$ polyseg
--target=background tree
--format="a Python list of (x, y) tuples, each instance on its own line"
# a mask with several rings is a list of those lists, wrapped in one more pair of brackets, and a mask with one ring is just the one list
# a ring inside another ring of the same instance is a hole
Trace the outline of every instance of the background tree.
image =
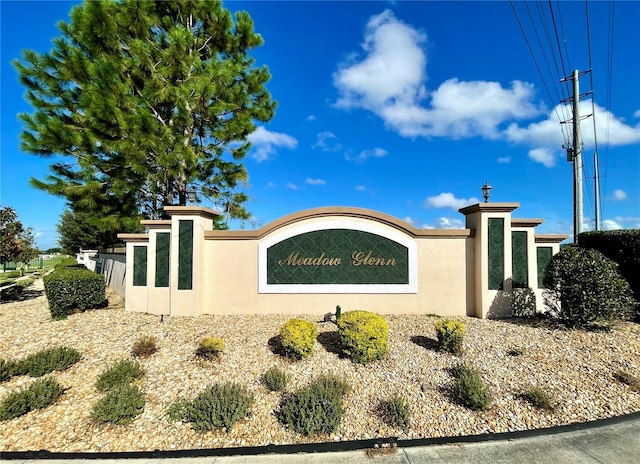
[(249, 51), (262, 44), (261, 36), (255, 33), (249, 13), (237, 12), (234, 19), (219, 1), (191, 0), (152, 1), (91, 1), (72, 8), (69, 21), (58, 24), (63, 36), (54, 39), (52, 52), (42, 54), (28, 50), (14, 63), (27, 90), (26, 97), (36, 111), (20, 114), (26, 127), (21, 135), (23, 150), (41, 157), (59, 156), (50, 167), (51, 173), (45, 180), (32, 179), (33, 185), (52, 194), (66, 198), (76, 213), (89, 215), (100, 222), (102, 231), (124, 229), (141, 216), (153, 218), (162, 217), (162, 205), (185, 205), (190, 191), (197, 195), (197, 201), (207, 198), (230, 218), (248, 219), (249, 215), (244, 206), (248, 196), (238, 189), (249, 178), (242, 162), (250, 147), (247, 137), (255, 128), (254, 121), (268, 122), (274, 115), (275, 104), (265, 87), (270, 75), (266, 66), (256, 67)]
[(23, 262), (27, 262), (38, 256), (38, 251), (35, 247), (33, 234), (31, 228), (24, 228), (23, 224), (18, 219), (17, 214), (13, 208), (9, 207), (0, 207), (0, 265), (10, 261)]
[[(65, 209), (60, 217), (60, 222), (55, 226), (59, 235), (59, 243), (64, 253), (73, 255), (83, 249), (102, 249), (114, 247), (121, 243), (116, 233), (109, 231), (101, 231), (89, 215), (85, 213), (77, 213), (71, 210)], [(117, 232), (140, 232), (139, 226), (132, 230), (121, 230)]]

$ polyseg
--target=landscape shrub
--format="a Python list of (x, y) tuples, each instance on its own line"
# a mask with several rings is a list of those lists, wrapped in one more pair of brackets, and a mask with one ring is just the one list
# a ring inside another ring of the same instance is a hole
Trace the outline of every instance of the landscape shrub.
[(380, 408), (384, 419), (390, 426), (398, 428), (406, 428), (409, 426), (410, 418), (410, 411), (408, 401), (402, 396), (396, 394), (389, 399), (390, 400), (383, 401)]
[(20, 285), (15, 284), (7, 286), (0, 289), (0, 301), (3, 302), (14, 301), (18, 299), (22, 294), (24, 288)]
[(465, 326), (462, 322), (456, 320), (446, 319), (439, 319), (434, 324), (437, 334), (438, 346), (439, 350), (444, 351), (458, 355), (462, 353), (463, 340), (464, 336)]
[(531, 287), (525, 287), (521, 288), (513, 288), (511, 296), (511, 313), (512, 317), (521, 318), (531, 318), (535, 317), (537, 312), (536, 301), (536, 295)]
[(523, 396), (526, 400), (537, 408), (549, 410), (553, 409), (553, 401), (549, 393), (539, 387), (532, 387), (524, 392)]
[(342, 353), (355, 362), (365, 364), (377, 360), (382, 359), (386, 353), (388, 341), (388, 325), (385, 319), (379, 315), (371, 312), (356, 310), (343, 313), (337, 322), (339, 335), (339, 343)]
[(451, 370), (454, 377), (454, 384), (452, 388), (452, 397), (461, 404), (473, 410), (482, 410), (487, 409), (490, 405), (492, 400), (492, 396), (487, 387), (484, 383), (478, 371), (469, 365), (463, 363), (456, 366)]
[(279, 421), (284, 425), (297, 432), (307, 436), (312, 434), (325, 433), (330, 434), (337, 429), (344, 413), (343, 398), (349, 389), (348, 383), (334, 375), (323, 375), (284, 399), (281, 403), (277, 416)]
[(254, 396), (238, 383), (216, 383), (204, 390), (192, 402), (179, 404), (178, 410), (182, 410), (183, 420), (190, 422), (194, 430), (213, 430), (218, 428), (225, 427), (227, 432), (231, 431), (238, 420), (246, 417), (255, 400)]
[(99, 391), (108, 391), (120, 387), (127, 386), (144, 375), (144, 371), (138, 363), (128, 360), (122, 360), (107, 368), (98, 378), (95, 385)]
[(0, 382), (8, 381), (12, 377), (18, 375), (23, 375), (27, 373), (24, 369), (23, 363), (19, 361), (0, 359)]
[(222, 339), (213, 337), (205, 337), (200, 340), (198, 347), (196, 351), (196, 355), (207, 359), (218, 358), (223, 350), (224, 348), (224, 342)]
[(156, 338), (152, 336), (143, 336), (135, 341), (132, 347), (132, 355), (135, 357), (142, 358), (150, 356), (158, 351), (157, 342)]
[(585, 326), (595, 322), (607, 322), (617, 317), (625, 317), (636, 307), (628, 282), (619, 275), (617, 264), (596, 250), (570, 246), (566, 246), (553, 256), (546, 269), (543, 280), (546, 289), (543, 294), (546, 305), (551, 309), (551, 314), (570, 327)]
[(12, 279), (12, 278), (16, 278), (21, 276), (21, 271), (15, 270), (11, 271), (8, 271), (3, 273), (3, 278)]
[(317, 335), (317, 330), (314, 324), (308, 321), (297, 319), (291, 319), (284, 324), (280, 330), (280, 336), (282, 347), (286, 355), (297, 359), (301, 359), (312, 355), (314, 350), (315, 342)]
[(289, 375), (283, 370), (275, 366), (273, 366), (263, 374), (262, 380), (265, 385), (271, 391), (280, 391), (284, 390), (289, 380)]
[(112, 389), (102, 398), (95, 404), (91, 412), (91, 418), (97, 422), (106, 423), (113, 423), (122, 425), (132, 422), (143, 410), (146, 403), (145, 396), (136, 385), (119, 385)]
[(60, 371), (68, 369), (71, 366), (81, 360), (82, 356), (76, 349), (63, 346), (49, 349), (42, 350), (27, 357), (19, 363), (21, 369), (27, 373), (32, 377), (39, 377), (54, 371)]
[(0, 404), (0, 421), (9, 420), (23, 415), (34, 410), (41, 409), (54, 403), (63, 394), (64, 390), (56, 380), (51, 378), (37, 380), (30, 384), (27, 388), (9, 393)]
[(640, 229), (621, 229), (623, 230), (601, 231), (592, 231), (579, 234), (578, 238), (578, 242), (581, 247), (585, 248), (598, 250), (608, 258), (616, 262), (619, 266), (619, 273), (626, 279), (630, 286), (636, 302), (636, 318), (640, 321)]
[(65, 318), (75, 309), (83, 310), (100, 307), (106, 302), (105, 284), (104, 277), (89, 270), (61, 268), (54, 271), (43, 278), (45, 293), (49, 303), (49, 308), (53, 318), (58, 319)]

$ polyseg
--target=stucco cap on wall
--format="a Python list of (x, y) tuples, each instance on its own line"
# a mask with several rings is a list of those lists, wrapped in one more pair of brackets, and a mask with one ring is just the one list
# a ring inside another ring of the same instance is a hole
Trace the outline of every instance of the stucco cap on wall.
[(255, 231), (245, 231), (214, 230), (205, 232), (205, 239), (214, 240), (226, 239), (247, 240), (260, 239), (286, 226), (311, 219), (337, 217), (344, 217), (370, 220), (393, 228), (413, 237), (439, 237), (443, 238), (456, 237), (469, 237), (473, 233), (468, 229), (419, 229), (404, 221), (392, 216), (376, 211), (362, 208), (348, 207), (321, 207), (293, 213), (276, 220)]
[(222, 214), (209, 208), (198, 206), (164, 206), (162, 210), (170, 216), (177, 215), (197, 215), (206, 218), (214, 218)]
[(149, 239), (149, 235), (147, 234), (140, 234), (124, 233), (120, 233), (116, 235), (120, 239), (121, 239), (126, 242), (141, 242), (148, 241)]
[(518, 208), (521, 205), (518, 203), (480, 203), (472, 205), (457, 210), (462, 214), (466, 215), (478, 212), (510, 212)]
[(537, 218), (533, 219), (517, 218), (512, 218), (511, 221), (511, 226), (514, 227), (535, 227), (543, 223), (545, 221), (542, 219)]
[(570, 236), (563, 234), (536, 234), (534, 237), (535, 243), (550, 243), (552, 244), (559, 243), (568, 238)]
[(171, 226), (171, 220), (141, 220), (140, 223), (144, 226), (149, 229), (166, 228), (170, 228)]

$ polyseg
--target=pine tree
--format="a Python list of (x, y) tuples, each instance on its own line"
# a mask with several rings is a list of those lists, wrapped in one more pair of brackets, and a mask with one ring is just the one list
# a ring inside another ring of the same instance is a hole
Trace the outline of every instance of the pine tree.
[(33, 186), (67, 199), (75, 212), (88, 214), (101, 221), (103, 230), (130, 229), (141, 215), (150, 218), (162, 217), (162, 205), (185, 205), (190, 191), (195, 191), (198, 201), (206, 198), (232, 218), (248, 219), (249, 215), (244, 206), (248, 196), (238, 189), (249, 178), (242, 161), (251, 146), (246, 137), (255, 129), (255, 121), (268, 122), (273, 116), (276, 104), (264, 86), (271, 77), (266, 66), (256, 67), (249, 51), (263, 44), (261, 36), (255, 32), (248, 12), (237, 12), (234, 19), (219, 1), (193, 0), (152, 1), (147, 0), (88, 1), (71, 9), (70, 21), (58, 24), (62, 35), (54, 40), (52, 52), (41, 54), (28, 50), (23, 53), (23, 61), (14, 61), (34, 112), (19, 115), (26, 127), (21, 135), (23, 151), (45, 158), (54, 157), (50, 175), (44, 180), (31, 179)]

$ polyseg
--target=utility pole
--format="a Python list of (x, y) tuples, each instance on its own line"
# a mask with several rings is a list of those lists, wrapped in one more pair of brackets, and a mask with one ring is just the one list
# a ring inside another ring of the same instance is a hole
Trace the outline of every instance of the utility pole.
[(574, 225), (574, 243), (577, 243), (579, 234), (583, 231), (584, 225), (583, 200), (582, 177), (583, 164), (582, 159), (582, 143), (580, 129), (580, 123), (579, 102), (580, 98), (579, 87), (579, 70), (574, 70), (570, 78), (566, 77), (560, 82), (571, 80), (573, 85), (573, 97), (568, 100), (572, 100), (572, 109), (573, 115), (572, 120), (573, 136), (572, 147), (567, 147), (567, 161), (573, 162), (573, 195), (574, 215), (573, 219)]
[(600, 193), (599, 176), (598, 155), (597, 151), (594, 151), (594, 181), (595, 203), (595, 230), (598, 231), (600, 230)]
[(579, 100), (580, 96), (579, 91), (579, 74), (578, 70), (574, 70), (572, 75), (573, 87), (573, 158), (574, 196), (574, 243), (577, 243), (579, 234), (583, 231), (583, 206), (582, 171), (583, 167), (582, 158), (582, 144), (580, 130)]

